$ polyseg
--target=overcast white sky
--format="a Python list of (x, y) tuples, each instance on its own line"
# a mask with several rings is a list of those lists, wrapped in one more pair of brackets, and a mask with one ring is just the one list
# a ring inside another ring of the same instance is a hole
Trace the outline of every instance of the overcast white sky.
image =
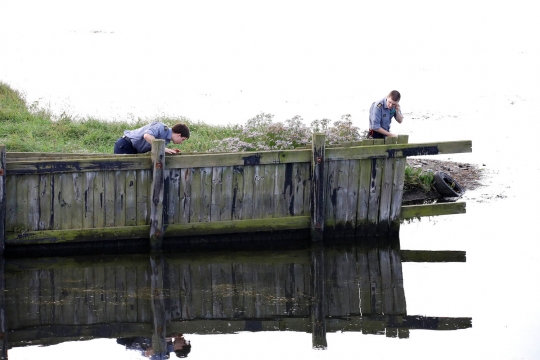
[(240, 123), (261, 112), (273, 113), (279, 121), (299, 114), (307, 121), (326, 117), (336, 121), (342, 114), (351, 114), (356, 121), (364, 123), (368, 106), (392, 89), (401, 90), (403, 111), (416, 111), (435, 108), (456, 111), (481, 90), (503, 96), (514, 96), (539, 80), (538, 71), (529, 72), (538, 61), (536, 5), (531, 1), (456, 1), (446, 4), (428, 1), (207, 1), (104, 1), (0, 0), (0, 80), (26, 93), (30, 102), (38, 100), (58, 113), (65, 111), (73, 115), (101, 117), (105, 119), (175, 115), (212, 123)]

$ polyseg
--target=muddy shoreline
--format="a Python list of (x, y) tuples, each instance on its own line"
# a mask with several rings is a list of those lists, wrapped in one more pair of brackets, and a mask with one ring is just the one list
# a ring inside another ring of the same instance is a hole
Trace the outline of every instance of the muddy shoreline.
[[(420, 168), (424, 171), (430, 171), (434, 172), (439, 171), (445, 172), (460, 184), (462, 188), (466, 191), (475, 189), (482, 185), (483, 169), (477, 165), (448, 161), (408, 158), (407, 161), (408, 166), (415, 168)], [(405, 188), (403, 196), (403, 204), (406, 205), (434, 201), (442, 199), (441, 195), (433, 189), (429, 192), (416, 188)]]

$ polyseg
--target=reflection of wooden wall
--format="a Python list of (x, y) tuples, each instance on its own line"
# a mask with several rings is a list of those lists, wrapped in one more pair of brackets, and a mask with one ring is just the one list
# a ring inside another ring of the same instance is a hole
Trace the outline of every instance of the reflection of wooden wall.
[[(58, 263), (49, 263), (45, 260), (22, 264), (19, 260), (9, 260), (6, 275), (7, 296), (6, 305), (8, 328), (13, 329), (52, 324), (77, 325), (114, 322), (131, 323), (151, 323), (153, 318), (151, 307), (149, 274), (150, 268), (148, 256), (131, 256), (127, 258), (111, 258), (107, 262), (89, 263), (57, 259)], [(206, 254), (205, 258), (191, 258), (187, 255), (166, 258), (164, 272), (165, 304), (170, 320), (213, 319), (262, 319), (272, 317), (310, 317), (310, 255), (308, 251), (296, 251), (291, 253), (213, 258), (211, 254)], [(405, 307), (399, 255), (387, 250), (371, 250), (369, 263), (364, 261), (365, 251), (352, 247), (328, 251), (325, 256), (325, 312), (327, 316), (346, 316), (352, 314), (405, 314)]]

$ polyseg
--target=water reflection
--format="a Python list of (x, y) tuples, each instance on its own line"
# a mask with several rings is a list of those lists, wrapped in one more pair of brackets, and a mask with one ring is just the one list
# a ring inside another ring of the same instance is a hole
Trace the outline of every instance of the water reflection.
[(173, 253), (145, 255), (5, 259), (5, 298), (0, 300), (2, 307), (2, 348), (4, 359), (8, 348), (30, 345), (50, 345), (68, 341), (101, 338), (117, 338), (117, 343), (156, 359), (166, 359), (174, 349), (182, 347), (187, 357), (192, 347), (182, 334), (220, 334), (244, 331), (288, 331), (311, 332), (313, 348), (327, 348), (326, 333), (342, 331), (382, 335), (395, 338), (408, 338), (413, 329), (452, 330), (471, 328), (471, 317), (455, 318), (413, 315), (407, 314), (401, 261), (466, 261), (464, 252), (401, 251), (398, 238), (385, 239), (366, 239), (333, 247), (314, 246), (308, 249), (282, 251)]

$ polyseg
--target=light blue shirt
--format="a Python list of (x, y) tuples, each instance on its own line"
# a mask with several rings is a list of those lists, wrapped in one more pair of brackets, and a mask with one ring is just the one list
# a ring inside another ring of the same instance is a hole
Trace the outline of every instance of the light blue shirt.
[(149, 134), (153, 136), (157, 139), (165, 140), (166, 145), (171, 141), (172, 135), (172, 129), (160, 122), (154, 122), (134, 130), (125, 130), (124, 135), (130, 139), (134, 148), (136, 149), (138, 153), (143, 153), (147, 152), (151, 150), (151, 144), (147, 142), (144, 138), (144, 134)]
[(387, 102), (386, 97), (381, 100), (372, 104), (370, 110), (370, 115), (369, 119), (370, 123), (369, 128), (373, 130), (377, 130), (381, 128), (387, 131), (390, 131), (390, 127), (391, 121), (394, 116), (395, 119), (396, 112), (395, 108), (391, 109), (387, 108)]

